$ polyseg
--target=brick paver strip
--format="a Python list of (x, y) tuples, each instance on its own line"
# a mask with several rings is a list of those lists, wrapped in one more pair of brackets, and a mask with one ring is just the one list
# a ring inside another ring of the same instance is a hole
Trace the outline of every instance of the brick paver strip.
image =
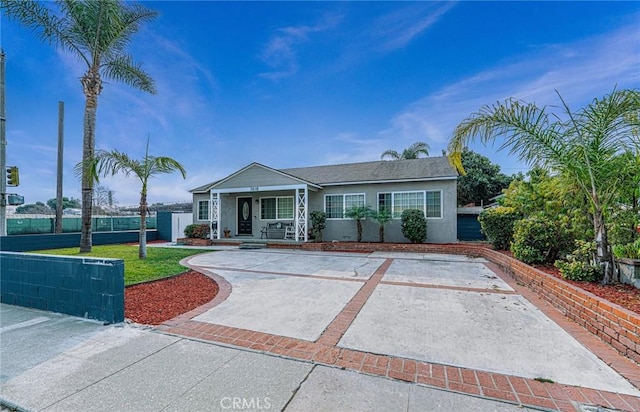
[[(571, 402), (588, 403), (625, 411), (640, 412), (640, 397), (562, 384), (540, 382), (533, 379), (448, 365), (444, 365), (382, 354), (374, 354), (336, 346), (379, 283), (392, 283), (380, 281), (394, 260), (390, 258), (383, 263), (329, 325), (317, 341), (313, 342), (225, 326), (195, 321), (191, 319), (225, 300), (231, 291), (231, 286), (227, 281), (205, 268), (192, 268), (213, 278), (219, 285), (222, 295), (211, 302), (162, 324), (157, 329), (166, 333), (241, 347), (265, 353), (331, 366), (335, 366), (360, 372), (419, 384), (523, 405), (562, 411), (577, 411)], [(518, 293), (525, 297), (544, 313), (635, 385), (640, 388), (638, 367), (630, 360), (621, 356), (582, 328), (567, 319), (556, 309), (525, 287), (520, 285), (493, 263), (485, 264)], [(493, 291), (499, 293), (514, 293), (507, 291)], [(403, 283), (408, 286), (417, 286), (409, 283)]]

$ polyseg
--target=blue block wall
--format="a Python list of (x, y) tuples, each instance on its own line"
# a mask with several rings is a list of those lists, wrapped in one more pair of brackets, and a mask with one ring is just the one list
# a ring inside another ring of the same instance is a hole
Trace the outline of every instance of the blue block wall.
[[(0, 237), (0, 251), (7, 251), (18, 252), (72, 247), (79, 247), (80, 243), (80, 233), (64, 233), (62, 234), (48, 234), (14, 235)], [(99, 245), (129, 243), (138, 242), (139, 231), (127, 231), (123, 232), (94, 232), (92, 235), (92, 245)], [(147, 241), (154, 241), (158, 239), (158, 234), (157, 230), (147, 230)]]
[(157, 228), (157, 232), (158, 240), (164, 240), (168, 242), (172, 242), (172, 217), (173, 213), (169, 211), (158, 211), (156, 216)]
[(118, 259), (67, 257), (6, 252), (0, 252), (0, 302), (99, 320), (108, 323), (116, 323), (124, 321), (124, 262)]

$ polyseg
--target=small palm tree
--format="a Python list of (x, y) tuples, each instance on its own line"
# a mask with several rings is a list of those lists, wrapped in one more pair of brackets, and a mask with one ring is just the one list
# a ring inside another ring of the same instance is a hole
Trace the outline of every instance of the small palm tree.
[(357, 235), (357, 242), (362, 242), (362, 224), (361, 220), (372, 215), (374, 211), (370, 206), (366, 205), (362, 205), (356, 206), (354, 205), (345, 211), (344, 216), (348, 218), (354, 219), (356, 221)]
[[(100, 176), (114, 175), (121, 172), (126, 176), (133, 174), (139, 179), (142, 184), (140, 195), (140, 202), (139, 206), (140, 218), (139, 251), (139, 259), (145, 259), (147, 255), (146, 240), (146, 218), (148, 210), (147, 197), (148, 182), (149, 178), (162, 173), (171, 173), (175, 171), (179, 171), (184, 179), (186, 176), (186, 172), (183, 166), (175, 160), (169, 157), (157, 157), (149, 155), (149, 141), (148, 139), (144, 158), (140, 160), (131, 159), (127, 154), (115, 150), (111, 151), (98, 151), (94, 159), (89, 166), (93, 180), (97, 183)], [(75, 170), (85, 170), (80, 163)]]
[(419, 158), (422, 153), (426, 156), (429, 156), (429, 150), (430, 148), (428, 144), (424, 142), (415, 142), (409, 147), (403, 150), (401, 154), (394, 150), (387, 150), (381, 155), (381, 159), (388, 157), (394, 160), (400, 160), (415, 159)]
[(380, 243), (384, 243), (384, 239), (385, 225), (391, 221), (392, 217), (390, 212), (387, 208), (383, 208), (378, 211), (374, 211), (371, 215), (372, 219), (379, 223), (379, 239)]
[[(138, 5), (133, 5), (115, 0), (58, 0), (58, 13), (52, 12), (46, 3), (32, 0), (0, 0), (0, 7), (6, 16), (17, 20), (27, 27), (36, 30), (43, 41), (61, 49), (69, 51), (86, 64), (86, 71), (80, 80), (85, 98), (83, 145), (82, 164), (88, 167), (93, 159), (95, 150), (95, 132), (98, 97), (103, 88), (102, 78), (119, 81), (146, 92), (155, 93), (154, 81), (137, 65), (126, 51), (126, 46), (142, 24), (154, 18), (157, 13)], [(93, 184), (89, 169), (82, 171), (82, 222), (80, 246), (80, 252), (90, 252), (92, 247), (91, 229)]]

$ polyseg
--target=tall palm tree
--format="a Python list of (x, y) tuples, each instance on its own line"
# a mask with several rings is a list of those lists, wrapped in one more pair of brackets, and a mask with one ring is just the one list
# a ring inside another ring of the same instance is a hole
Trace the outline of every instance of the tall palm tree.
[(381, 154), (381, 159), (388, 157), (394, 160), (400, 160), (415, 159), (419, 158), (421, 154), (429, 157), (429, 150), (430, 148), (428, 144), (424, 142), (416, 142), (406, 149), (405, 148), (401, 154), (394, 150), (387, 150)]
[(78, 164), (77, 171), (89, 170), (93, 182), (99, 182), (99, 176), (114, 175), (121, 172), (126, 176), (133, 174), (140, 180), (141, 184), (139, 211), (140, 215), (139, 254), (139, 259), (145, 259), (147, 255), (146, 240), (146, 218), (148, 211), (147, 199), (148, 187), (148, 179), (158, 174), (171, 173), (175, 171), (179, 171), (184, 179), (186, 176), (186, 172), (183, 166), (177, 161), (169, 157), (157, 157), (149, 155), (149, 141), (148, 139), (144, 158), (141, 160), (136, 160), (123, 153), (116, 150), (110, 151), (98, 151), (93, 160), (87, 165)]
[[(155, 93), (154, 81), (141, 68), (126, 51), (126, 47), (142, 24), (154, 18), (157, 13), (141, 6), (124, 3), (117, 0), (57, 0), (58, 9), (56, 13), (43, 3), (32, 0), (0, 0), (1, 7), (7, 16), (38, 32), (41, 39), (57, 48), (69, 51), (86, 64), (86, 71), (80, 79), (85, 99), (82, 165), (89, 165), (95, 151), (95, 131), (98, 97), (103, 87), (103, 78), (122, 82), (149, 93)], [(91, 228), (93, 181), (88, 170), (84, 169), (82, 175), (82, 222), (80, 252), (90, 252), (92, 247)]]
[(501, 149), (507, 148), (521, 160), (531, 165), (537, 165), (566, 175), (581, 191), (589, 201), (590, 211), (600, 259), (606, 266), (604, 282), (612, 281), (613, 263), (608, 243), (606, 221), (608, 208), (614, 201), (622, 186), (628, 183), (631, 172), (626, 160), (628, 155), (638, 158), (640, 154), (640, 90), (615, 90), (601, 99), (594, 99), (590, 104), (576, 112), (572, 112), (559, 94), (564, 111), (564, 120), (551, 115), (546, 108), (511, 99), (488, 106), (483, 106), (478, 112), (463, 120), (455, 129), (448, 147), (449, 157), (452, 164), (462, 173), (461, 153), (468, 143), (477, 138), (484, 143), (503, 138)]

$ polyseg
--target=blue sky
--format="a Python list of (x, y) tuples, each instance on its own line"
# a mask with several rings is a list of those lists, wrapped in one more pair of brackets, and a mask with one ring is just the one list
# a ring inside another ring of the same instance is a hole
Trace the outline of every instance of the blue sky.
[[(173, 157), (187, 167), (188, 179), (164, 174), (150, 183), (150, 202), (190, 201), (189, 189), (225, 176), (254, 161), (278, 168), (377, 160), (385, 149), (401, 150), (416, 141), (428, 142), (432, 155), (441, 155), (456, 124), (483, 105), (513, 97), (542, 105), (559, 105), (557, 89), (573, 109), (579, 108), (615, 89), (640, 87), (640, 2), (163, 2), (143, 2), (161, 15), (136, 35), (130, 51), (157, 83), (158, 95), (149, 95), (121, 84), (108, 82), (100, 96), (96, 140), (98, 149), (117, 149), (142, 158), (147, 137), (151, 138), (152, 154)], [(32, 32), (3, 17), (1, 31), (6, 65), (8, 164), (21, 167), (21, 186), (14, 189), (29, 203), (55, 198), (57, 145), (57, 104), (65, 101), (65, 196), (80, 198), (80, 184), (72, 169), (81, 158), (82, 124), (84, 100), (79, 80), (85, 69), (73, 56), (41, 43)], [(137, 204), (139, 185), (133, 178), (103, 178), (102, 183), (112, 189), (119, 204)], [(506, 152), (476, 144), (471, 148), (486, 155), (509, 175), (527, 168)]]

